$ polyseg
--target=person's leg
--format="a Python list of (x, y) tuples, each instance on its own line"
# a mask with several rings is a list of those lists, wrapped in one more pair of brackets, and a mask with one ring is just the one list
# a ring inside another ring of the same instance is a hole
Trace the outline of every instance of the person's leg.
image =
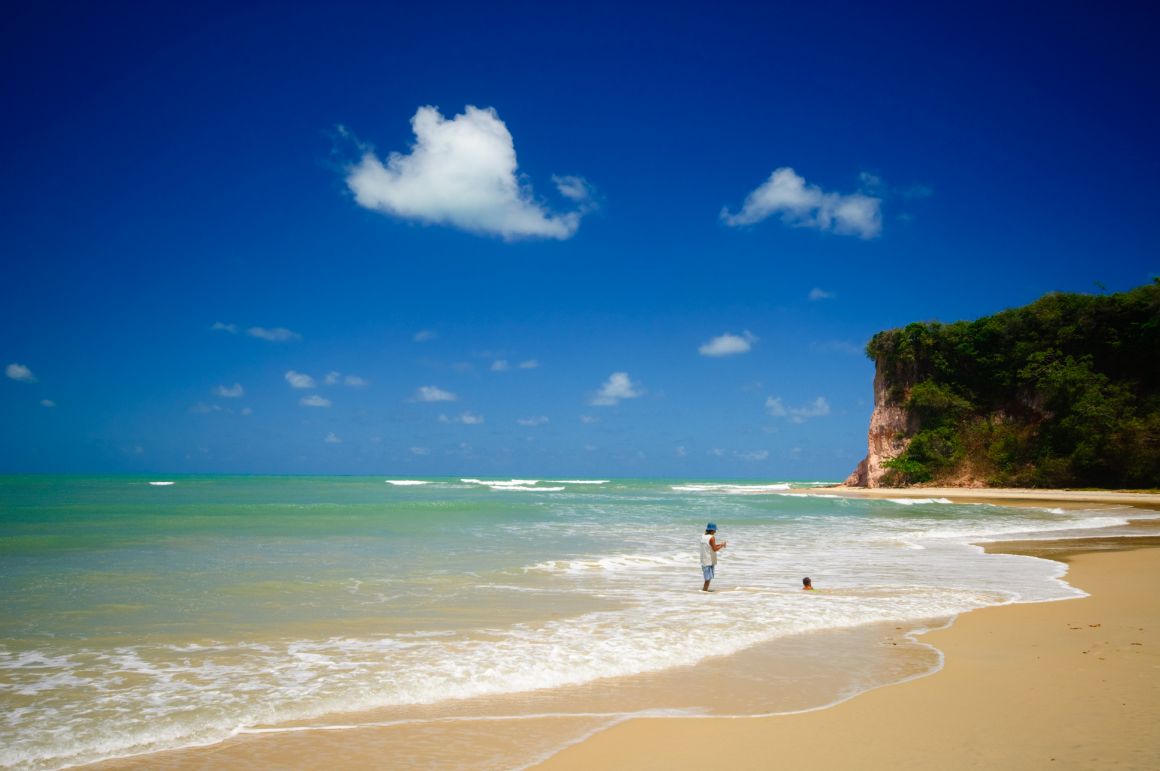
[(709, 565), (707, 566), (702, 566), (703, 572), (704, 582), (702, 591), (710, 591), (709, 587), (715, 573), (714, 566)]

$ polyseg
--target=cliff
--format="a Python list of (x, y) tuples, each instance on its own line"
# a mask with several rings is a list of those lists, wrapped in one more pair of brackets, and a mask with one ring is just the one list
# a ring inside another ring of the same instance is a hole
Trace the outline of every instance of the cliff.
[(914, 324), (876, 334), (867, 346), (867, 355), (875, 360), (874, 407), (869, 426), (867, 455), (845, 483), (873, 488), (914, 485), (1142, 488), (1160, 488), (1160, 281), (1113, 295), (1048, 294), (1034, 303), (969, 322)]

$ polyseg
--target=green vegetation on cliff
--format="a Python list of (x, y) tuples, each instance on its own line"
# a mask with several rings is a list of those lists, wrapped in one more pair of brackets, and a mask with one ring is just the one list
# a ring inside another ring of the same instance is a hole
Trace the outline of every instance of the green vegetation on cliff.
[(867, 346), (867, 354), (877, 362), (888, 403), (904, 406), (917, 420), (918, 429), (901, 455), (887, 463), (886, 485), (974, 481), (996, 486), (1146, 488), (1160, 487), (1160, 281), (1112, 295), (1049, 294), (1029, 305), (969, 322), (917, 323), (876, 334)]

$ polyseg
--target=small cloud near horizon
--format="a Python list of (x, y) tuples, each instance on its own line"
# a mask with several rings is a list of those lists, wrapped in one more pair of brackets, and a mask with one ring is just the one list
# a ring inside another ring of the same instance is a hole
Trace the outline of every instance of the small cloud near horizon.
[(422, 386), (417, 389), (413, 401), (426, 402), (454, 401), (459, 398), (453, 393), (440, 388), (436, 386)]
[(833, 292), (816, 287), (810, 290), (808, 297), (810, 301), (817, 301), (830, 299), (834, 299), (837, 295)]
[(646, 393), (638, 383), (633, 383), (627, 372), (613, 372), (589, 402), (594, 406), (616, 406), (621, 400), (638, 398)]
[(316, 382), (313, 377), (307, 374), (297, 372), (293, 370), (289, 370), (283, 376), (292, 387), (298, 389), (312, 389), (316, 387)]
[(362, 148), (361, 160), (347, 167), (346, 183), (358, 206), (406, 220), (451, 227), (481, 235), (498, 236), (507, 241), (529, 238), (569, 239), (577, 231), (591, 195), (588, 184), (577, 176), (554, 178), (559, 193), (577, 207), (573, 212), (552, 212), (536, 198), (529, 184), (519, 176), (513, 137), (495, 109), (468, 105), (462, 113), (447, 119), (436, 106), (420, 106), (410, 121), (415, 140), (408, 153), (391, 152), (383, 163), (372, 149)]
[(53, 400), (49, 399), (43, 399), (40, 401), (40, 405), (47, 408), (55, 408), (57, 405)]
[(746, 329), (740, 336), (727, 332), (699, 346), (698, 351), (702, 356), (715, 357), (720, 357), (745, 353), (751, 350), (753, 344), (757, 342), (759, 338)]
[(519, 425), (531, 427), (546, 424), (550, 422), (548, 417), (544, 416), (533, 416), (526, 418), (518, 418), (516, 421)]
[(438, 335), (434, 330), (424, 329), (415, 333), (413, 337), (413, 342), (425, 342), (439, 338)]
[(781, 167), (772, 172), (768, 179), (747, 196), (740, 211), (734, 214), (724, 207), (719, 214), (722, 223), (733, 227), (755, 224), (777, 214), (785, 225), (833, 232), (840, 235), (853, 235), (867, 240), (880, 236), (882, 224), (881, 207), (883, 199), (860, 192), (845, 194), (824, 191), (816, 184), (809, 184), (790, 167)]
[(215, 390), (214, 393), (219, 396), (225, 398), (241, 398), (244, 394), (244, 388), (240, 383), (236, 383), (232, 386), (219, 385)]
[(445, 414), (441, 414), (437, 420), (442, 423), (460, 423), (466, 425), (477, 425), (482, 424), (486, 421), (483, 416), (472, 413), (468, 411), (466, 411), (457, 416), (450, 417)]
[(329, 432), (324, 440), (325, 443), (334, 444), (340, 444), (343, 440), (339, 437), (333, 432)]
[(330, 400), (317, 394), (313, 394), (302, 398), (299, 402), (300, 405), (311, 407), (329, 407), (333, 404)]
[(237, 324), (229, 324), (221, 322), (215, 322), (210, 328), (210, 330), (232, 334), (237, 334)]
[(765, 405), (766, 413), (774, 417), (789, 417), (792, 422), (800, 423), (809, 418), (829, 415), (831, 410), (827, 400), (820, 396), (805, 406), (801, 407), (786, 407), (780, 397), (768, 396)]

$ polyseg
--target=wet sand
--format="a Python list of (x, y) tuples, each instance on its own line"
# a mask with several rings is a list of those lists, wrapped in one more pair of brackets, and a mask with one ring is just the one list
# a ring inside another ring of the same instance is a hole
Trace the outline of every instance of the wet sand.
[(616, 726), (564, 750), (541, 766), (545, 769), (657, 769), (723, 766), (735, 769), (892, 769), (965, 768), (1160, 769), (1160, 603), (1155, 596), (1160, 570), (1160, 536), (996, 543), (988, 550), (1061, 559), (1070, 565), (1067, 581), (1091, 594), (1083, 599), (988, 608), (961, 616), (953, 626), (921, 637), (945, 653), (945, 668), (930, 676), (871, 691), (831, 708), (800, 714), (764, 718), (636, 719)]
[(1003, 488), (918, 487), (900, 488), (865, 488), (840, 485), (788, 491), (792, 493), (840, 495), (850, 497), (887, 499), (892, 498), (946, 498), (954, 501), (1012, 503), (1041, 503), (1045, 502), (1083, 504), (1091, 503), (1128, 505), (1143, 508), (1160, 508), (1160, 493), (1127, 491)]

